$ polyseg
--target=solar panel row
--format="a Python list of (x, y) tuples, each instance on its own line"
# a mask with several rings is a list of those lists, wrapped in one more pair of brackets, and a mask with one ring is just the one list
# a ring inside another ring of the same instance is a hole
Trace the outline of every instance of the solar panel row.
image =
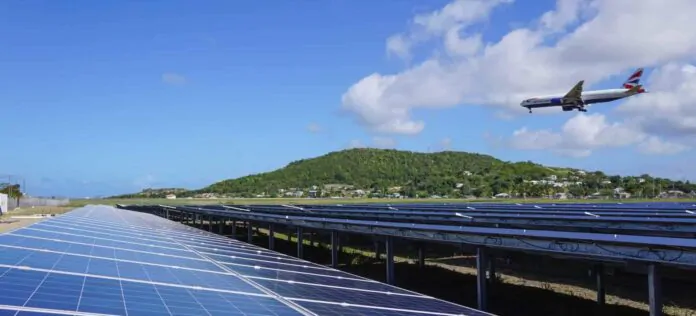
[[(447, 203), (438, 204), (432, 203), (408, 204), (346, 204), (328, 205), (329, 207), (347, 209), (355, 208), (364, 209), (391, 209), (406, 210), (410, 209), (423, 210), (440, 210), (465, 209), (469, 208), (478, 209), (511, 209), (509, 210), (538, 209), (575, 210), (585, 210), (589, 209), (602, 210), (627, 210), (638, 211), (642, 210), (651, 211), (657, 210), (666, 211), (679, 211), (687, 209), (692, 209), (696, 207), (696, 203), (690, 202), (662, 202), (632, 203), (529, 203), (525, 204), (519, 203)], [(312, 205), (298, 205), (302, 207)]]
[[(296, 221), (318, 221), (323, 223), (348, 224), (370, 227), (383, 227), (403, 229), (431, 231), (474, 234), (478, 234), (496, 236), (522, 236), (544, 238), (551, 238), (592, 241), (602, 241), (622, 243), (629, 243), (651, 245), (663, 245), (673, 247), (696, 248), (696, 241), (692, 238), (679, 238), (661, 237), (637, 235), (627, 235), (592, 233), (565, 231), (556, 231), (498, 228), (478, 227), (455, 225), (444, 225), (413, 223), (408, 223), (384, 221), (380, 222), (361, 220), (334, 218), (330, 219), (321, 217), (303, 216), (297, 216), (291, 217), (273, 214), (262, 214), (267, 218), (286, 219)], [(211, 210), (204, 208), (195, 209), (204, 213)], [(217, 211), (222, 216), (226, 212), (232, 215), (232, 211)], [(192, 209), (187, 206), (182, 209)], [(235, 212), (238, 214), (245, 214), (242, 212)]]
[[(408, 221), (352, 219), (327, 216), (320, 212), (305, 212), (301, 215), (284, 215), (268, 212), (251, 211), (238, 206), (231, 208), (177, 206), (165, 208), (176, 213), (189, 214), (197, 214), (204, 217), (211, 216), (263, 223), (273, 223), (314, 229), (342, 231), (363, 234), (374, 234), (432, 241), (506, 248), (537, 252), (551, 252), (571, 256), (578, 256), (612, 260), (638, 260), (684, 266), (696, 266), (696, 242), (693, 238), (693, 225), (689, 224), (680, 225), (668, 224), (661, 226), (658, 221), (640, 226), (619, 223), (620, 227), (587, 225), (583, 227), (567, 222), (558, 226), (542, 225), (538, 220), (529, 228), (522, 224), (520, 228), (502, 223), (487, 226), (475, 225), (465, 222), (449, 222), (441, 224), (430, 224), (412, 220)], [(164, 215), (164, 208), (157, 206), (119, 206), (125, 208)], [(296, 209), (297, 205), (287, 208)]]
[(482, 312), (367, 279), (202, 231), (148, 214), (121, 210), (105, 206), (90, 206), (0, 235), (0, 286), (3, 290), (0, 300), (0, 315), (71, 314), (88, 315), (489, 315)]
[[(335, 209), (330, 206), (309, 206), (305, 207), (269, 205), (250, 205), (243, 208), (253, 213), (325, 218), (379, 221), (402, 222), (425, 224), (457, 225), (505, 228), (519, 228), (563, 231), (567, 230), (593, 232), (605, 232), (631, 234), (644, 234), (649, 231), (654, 236), (662, 235), (666, 237), (691, 237), (696, 231), (696, 214), (688, 210), (684, 210), (676, 213), (657, 211), (650, 212), (606, 211), (561, 212), (553, 211), (516, 211), (500, 209), (493, 211), (452, 210), (446, 211), (390, 210)], [(199, 206), (205, 209), (230, 210), (227, 206)]]

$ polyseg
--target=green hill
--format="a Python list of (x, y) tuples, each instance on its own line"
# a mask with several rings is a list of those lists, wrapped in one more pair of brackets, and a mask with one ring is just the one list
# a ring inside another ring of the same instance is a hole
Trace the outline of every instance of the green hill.
[(601, 181), (610, 180), (617, 183), (622, 181), (622, 177), (608, 177), (600, 172), (585, 174), (581, 171), (565, 168), (555, 168), (528, 162), (505, 162), (488, 155), (450, 151), (434, 153), (423, 153), (406, 151), (375, 149), (351, 149), (330, 153), (319, 157), (295, 161), (278, 170), (222, 181), (196, 191), (189, 191), (187, 195), (210, 193), (218, 195), (248, 197), (259, 195), (270, 196), (286, 195), (288, 191), (301, 190), (306, 191), (311, 188), (316, 188), (322, 196), (355, 195), (355, 188), (376, 195), (392, 194), (396, 192), (409, 197), (435, 195), (462, 196), (489, 196), (499, 193), (505, 193), (534, 196), (553, 194), (560, 190), (550, 185), (534, 184), (531, 180), (554, 180), (560, 182), (573, 183), (580, 182), (580, 177), (584, 179), (583, 185), (566, 186), (563, 192), (573, 188), (576, 194), (587, 194), (608, 186)]
[[(452, 187), (461, 179), (465, 178), (465, 172), (488, 174), (493, 170), (505, 167), (506, 164), (490, 156), (458, 152), (446, 152), (431, 154), (392, 150), (368, 149), (352, 149), (332, 153), (316, 158), (299, 160), (291, 163), (284, 168), (272, 172), (264, 173), (219, 182), (199, 191), (222, 194), (231, 192), (240, 193), (276, 192), (280, 189), (317, 187), (322, 188), (327, 185), (351, 185), (355, 188), (366, 189), (385, 189), (396, 186), (413, 185), (420, 186), (429, 191), (437, 191), (437, 187)], [(535, 166), (529, 172), (542, 174), (545, 168)]]
[(295, 161), (278, 170), (218, 182), (199, 190), (165, 189), (154, 190), (150, 189), (140, 193), (125, 195), (120, 197), (160, 197), (173, 192), (179, 197), (253, 197), (257, 196), (272, 197), (291, 196), (301, 191), (304, 197), (311, 191), (318, 196), (382, 196), (390, 194), (399, 194), (410, 197), (423, 197), (433, 195), (456, 197), (469, 196), (488, 197), (500, 193), (522, 196), (537, 197), (563, 192), (578, 196), (584, 196), (598, 192), (602, 195), (612, 195), (615, 188), (621, 188), (635, 197), (651, 197), (667, 190), (680, 190), (687, 193), (696, 190), (696, 186), (686, 182), (651, 177), (647, 175), (622, 177), (606, 175), (600, 171), (588, 172), (574, 169), (550, 167), (528, 162), (505, 162), (488, 155), (449, 151), (434, 153), (423, 153), (406, 151), (363, 148), (332, 152), (319, 157)]
[(170, 194), (178, 195), (190, 191), (183, 188), (161, 188), (157, 189), (149, 188), (137, 193), (120, 195), (111, 197), (112, 198), (122, 199), (125, 198), (164, 198)]

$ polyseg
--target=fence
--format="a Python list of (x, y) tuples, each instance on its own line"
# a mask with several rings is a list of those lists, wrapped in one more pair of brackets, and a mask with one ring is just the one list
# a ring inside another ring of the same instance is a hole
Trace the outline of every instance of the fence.
[(48, 198), (28, 197), (21, 197), (18, 204), (16, 199), (8, 198), (7, 199), (7, 195), (1, 194), (5, 197), (0, 196), (0, 203), (6, 199), (8, 204), (3, 209), (3, 211), (8, 210), (12, 210), (18, 207), (23, 208), (35, 206), (61, 206), (66, 205), (71, 201), (68, 199), (54, 199)]

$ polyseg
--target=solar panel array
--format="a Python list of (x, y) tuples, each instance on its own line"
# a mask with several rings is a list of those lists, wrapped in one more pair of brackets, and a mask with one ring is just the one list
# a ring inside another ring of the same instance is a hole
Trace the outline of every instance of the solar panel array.
[[(363, 220), (399, 223), (408, 223), (457, 226), (461, 225), (483, 227), (536, 229), (550, 231), (564, 231), (639, 235), (671, 237), (692, 237), (696, 232), (696, 206), (692, 203), (657, 203), (587, 204), (475, 204), (449, 204), (445, 205), (423, 204), (383, 205), (375, 204), (357, 205), (254, 205), (234, 206), (257, 213), (334, 219)], [(230, 210), (230, 208), (222, 205), (198, 206), (205, 209)]]
[(491, 315), (486, 313), (312, 263), (160, 218), (151, 214), (122, 210), (107, 206), (89, 206), (0, 235), (0, 315), (44, 315), (55, 314), (90, 315), (385, 315)]
[(453, 243), (463, 243), (477, 246), (500, 247), (525, 251), (551, 253), (602, 260), (635, 260), (696, 268), (696, 203), (678, 203), (530, 204), (505, 204), (471, 203), (467, 204), (403, 204), (289, 205), (192, 205), (167, 206), (147, 205), (120, 205), (121, 208), (164, 215), (165, 208), (177, 214), (187, 213), (249, 221), (259, 224), (273, 223), (322, 230), (334, 230), (362, 234), (370, 234)]

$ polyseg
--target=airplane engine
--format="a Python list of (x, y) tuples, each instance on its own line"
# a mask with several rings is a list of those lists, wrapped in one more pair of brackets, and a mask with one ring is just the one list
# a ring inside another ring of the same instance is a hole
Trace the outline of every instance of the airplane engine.
[(562, 98), (552, 98), (551, 100), (550, 98), (550, 103), (554, 105), (559, 105), (564, 104), (564, 99)]
[(572, 106), (563, 106), (562, 109), (564, 111), (573, 111), (574, 109), (574, 107)]

